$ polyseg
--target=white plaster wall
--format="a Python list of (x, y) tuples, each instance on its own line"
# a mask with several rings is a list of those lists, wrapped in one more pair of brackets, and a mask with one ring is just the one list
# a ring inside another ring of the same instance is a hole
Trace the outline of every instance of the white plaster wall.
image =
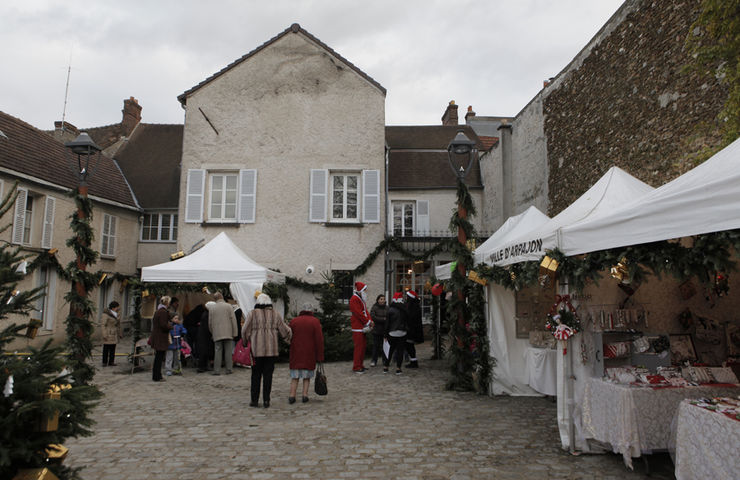
[[(388, 196), (391, 203), (389, 205), (389, 213), (388, 228), (392, 230), (392, 210), (391, 206), (393, 201), (414, 201), (425, 200), (429, 202), (429, 218), (430, 230), (433, 232), (449, 232), (449, 223), (454, 212), (457, 208), (457, 197), (456, 190), (450, 189), (448, 190), (394, 190), (389, 192)], [(477, 211), (476, 216), (469, 216), (469, 220), (478, 231), (486, 230), (483, 226), (482, 209), (484, 193), (483, 189), (470, 189), (470, 194)]]
[[(319, 272), (334, 269), (354, 269), (383, 239), (385, 221), (382, 212), (385, 200), (382, 192), (384, 165), (384, 93), (354, 71), (299, 33), (289, 33), (195, 92), (188, 98), (184, 134), (178, 248), (188, 249), (201, 238), (210, 240), (223, 230), (253, 259), (263, 265), (297, 277), (304, 275), (307, 264), (313, 264)], [(350, 226), (332, 226), (308, 222), (309, 174), (312, 168), (378, 169), (381, 175), (381, 223)], [(257, 168), (256, 223), (224, 226), (206, 226), (184, 222), (185, 216), (187, 171), (192, 168), (223, 169)], [(366, 282), (383, 285), (383, 261), (378, 259), (363, 278)], [(208, 116), (218, 133), (208, 124), (199, 109)]]
[(542, 94), (538, 94), (515, 118), (512, 129), (511, 142), (512, 160), (511, 165), (513, 169), (512, 176), (514, 183), (512, 187), (512, 215), (517, 215), (533, 205), (547, 214), (548, 205), (548, 179), (547, 144), (544, 131), (544, 118), (542, 110)]

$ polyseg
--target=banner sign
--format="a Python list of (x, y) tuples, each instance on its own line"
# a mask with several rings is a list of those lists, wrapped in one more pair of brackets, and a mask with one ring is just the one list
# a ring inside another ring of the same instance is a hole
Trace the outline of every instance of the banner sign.
[(518, 257), (516, 256), (532, 253), (543, 253), (543, 242), (542, 238), (532, 240), (512, 245), (494, 252), (490, 256), (491, 263), (495, 263), (503, 261), (511, 257)]

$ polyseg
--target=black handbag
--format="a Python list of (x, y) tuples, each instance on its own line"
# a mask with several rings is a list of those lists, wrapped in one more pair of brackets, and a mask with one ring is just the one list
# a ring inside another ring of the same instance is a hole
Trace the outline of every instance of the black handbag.
[(318, 363), (317, 366), (314, 385), (314, 390), (316, 394), (322, 396), (327, 395), (328, 391), (327, 384), (327, 380), (322, 363)]

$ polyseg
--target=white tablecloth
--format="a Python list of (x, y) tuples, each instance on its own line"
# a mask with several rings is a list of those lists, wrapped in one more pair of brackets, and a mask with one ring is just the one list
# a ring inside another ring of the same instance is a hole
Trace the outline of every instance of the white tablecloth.
[(525, 353), (527, 369), (527, 384), (538, 392), (546, 395), (557, 396), (557, 350), (544, 348), (528, 347)]
[(614, 452), (622, 454), (626, 465), (632, 469), (632, 458), (651, 453), (655, 450), (668, 450), (672, 421), (682, 400), (686, 398), (733, 396), (740, 394), (740, 389), (736, 386), (706, 386), (675, 388), (666, 388), (636, 387), (606, 382), (599, 378), (593, 378), (586, 381), (581, 418), (585, 437), (609, 444)]
[(679, 407), (676, 428), (675, 474), (677, 480), (711, 479), (716, 480), (735, 480), (740, 478), (740, 456), (737, 451), (740, 446), (740, 421), (732, 419), (723, 414), (704, 409), (690, 404), (688, 400), (684, 400)]

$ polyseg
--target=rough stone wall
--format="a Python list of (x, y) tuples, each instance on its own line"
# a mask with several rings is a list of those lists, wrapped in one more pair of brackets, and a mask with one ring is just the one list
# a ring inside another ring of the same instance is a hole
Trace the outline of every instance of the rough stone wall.
[(695, 166), (695, 156), (703, 147), (718, 145), (717, 116), (727, 96), (727, 90), (713, 77), (685, 71), (684, 67), (691, 59), (684, 46), (687, 36), (694, 34), (690, 27), (698, 15), (700, 0), (670, 1), (628, 0), (595, 38), (543, 94), (544, 129), (547, 140), (547, 156), (549, 203), (548, 214), (552, 216), (571, 204), (614, 164), (656, 188)]

